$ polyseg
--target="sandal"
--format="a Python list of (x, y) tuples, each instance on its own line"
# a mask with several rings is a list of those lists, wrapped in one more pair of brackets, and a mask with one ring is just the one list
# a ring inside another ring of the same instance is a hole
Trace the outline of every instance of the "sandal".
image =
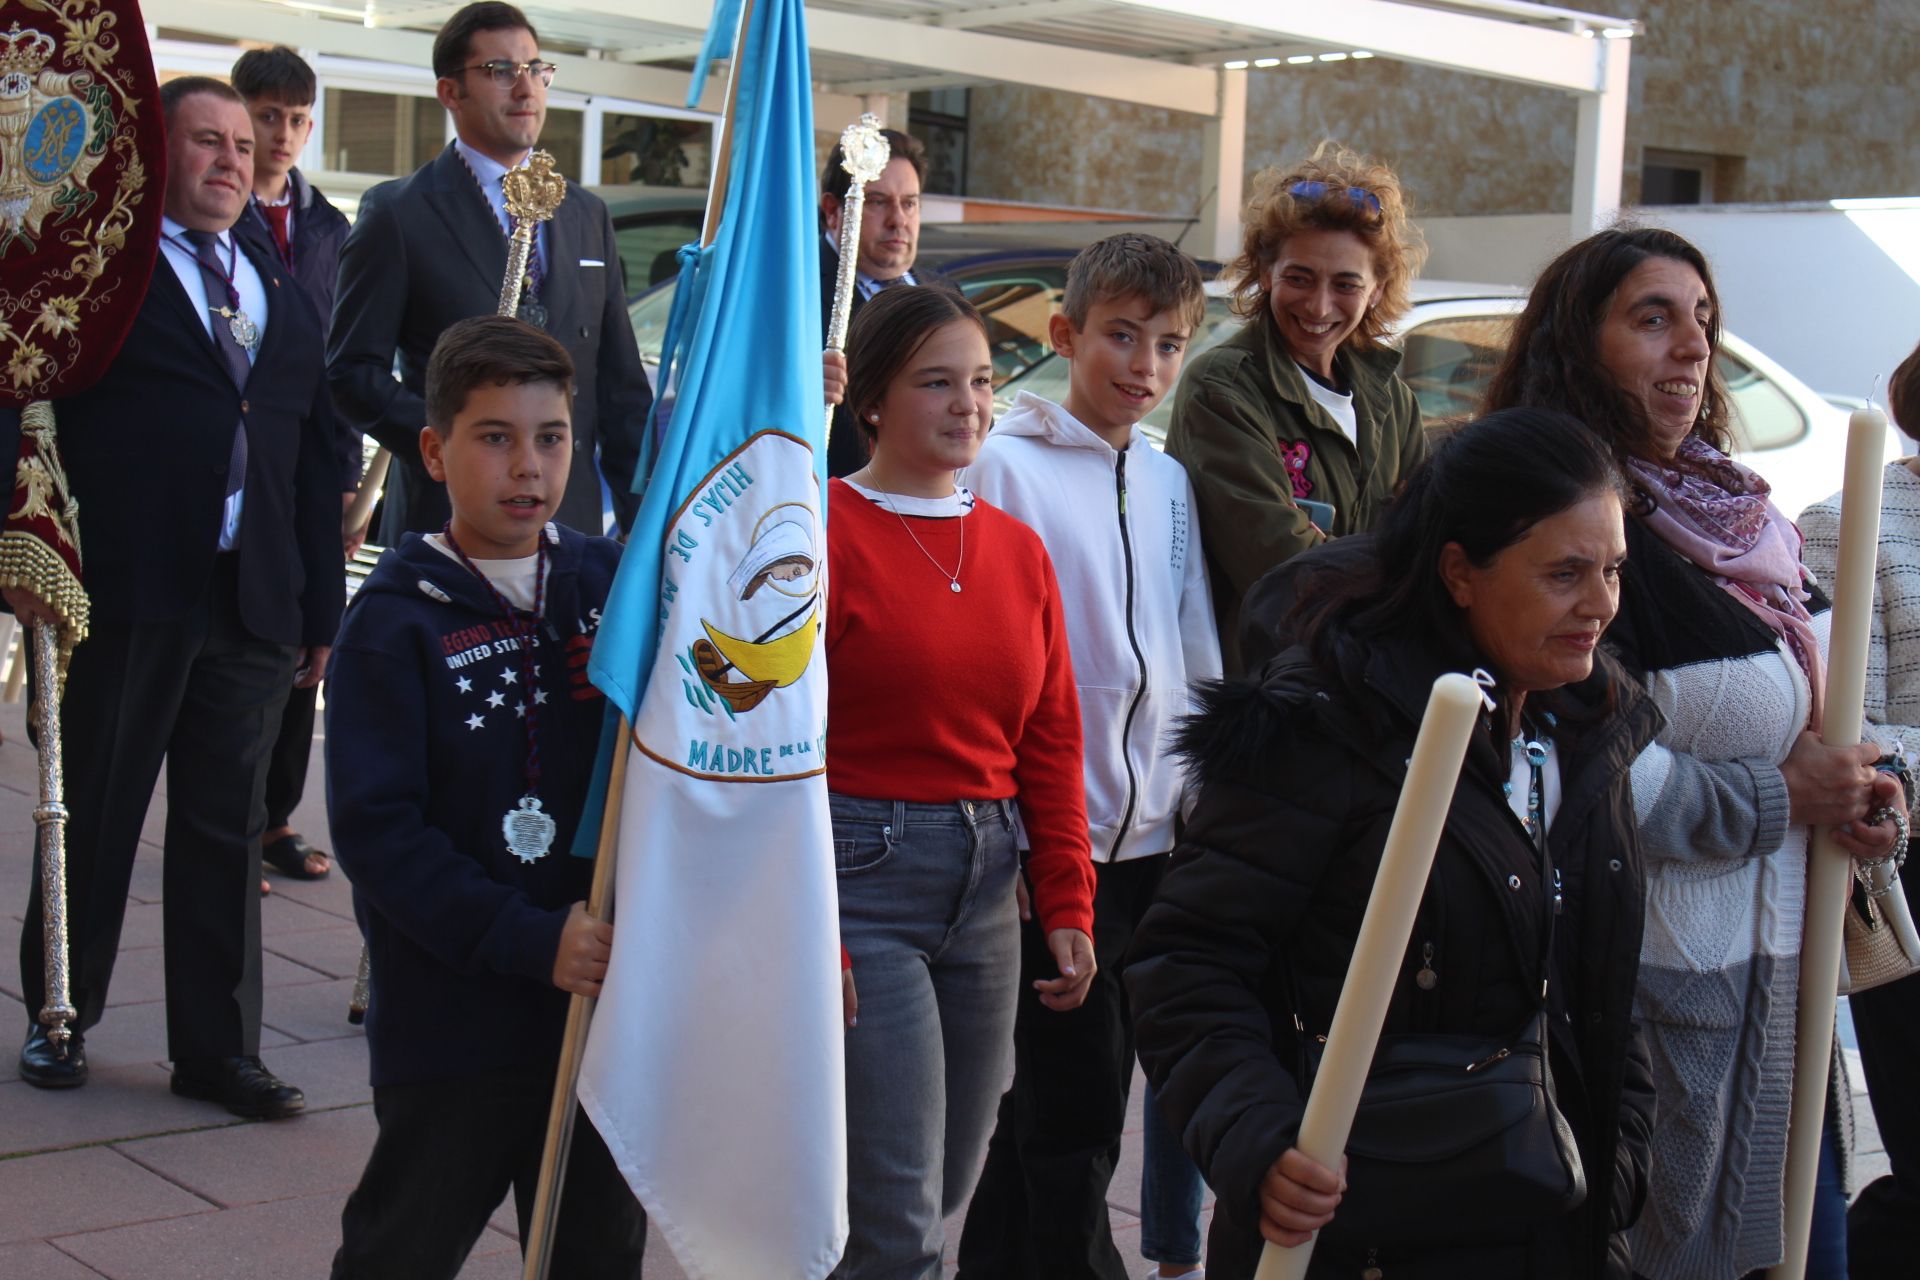
[(332, 871), (329, 865), (317, 871), (308, 868), (310, 858), (327, 856), (307, 842), (297, 831), (264, 845), (262, 849), (262, 861), (280, 873), (294, 879), (310, 881), (325, 878)]

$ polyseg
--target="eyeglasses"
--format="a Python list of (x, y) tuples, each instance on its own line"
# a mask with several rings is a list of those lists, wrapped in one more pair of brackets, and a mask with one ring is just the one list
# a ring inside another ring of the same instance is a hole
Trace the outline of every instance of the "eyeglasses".
[[(1320, 201), (1328, 195), (1330, 188), (1325, 182), (1316, 180), (1295, 182), (1289, 189), (1289, 194), (1306, 201)], [(1354, 206), (1378, 214), (1382, 211), (1381, 203), (1377, 195), (1361, 187), (1347, 187), (1345, 193)]]
[(536, 77), (543, 86), (550, 86), (557, 68), (553, 63), (537, 60), (521, 63), (499, 59), (461, 68), (461, 72), (486, 71), (498, 87), (512, 88), (523, 74)]

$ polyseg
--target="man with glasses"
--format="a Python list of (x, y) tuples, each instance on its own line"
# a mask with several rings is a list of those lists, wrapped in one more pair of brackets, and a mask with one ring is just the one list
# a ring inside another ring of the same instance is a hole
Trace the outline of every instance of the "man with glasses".
[[(378, 540), (391, 545), (405, 531), (438, 532), (450, 513), (444, 489), (427, 475), (420, 457), (425, 367), (438, 336), (453, 322), (496, 310), (512, 226), (501, 183), (506, 171), (523, 163), (540, 138), (555, 66), (541, 58), (537, 34), (515, 6), (490, 0), (461, 7), (442, 27), (432, 48), (437, 97), (452, 118), (456, 139), (412, 176), (377, 185), (367, 193), (343, 250), (327, 363), (337, 408), (350, 425), (379, 440), (396, 458)], [(577, 369), (573, 424), (575, 461), (557, 519), (589, 533), (603, 529), (600, 475), (605, 474), (622, 529), (638, 507), (630, 486), (652, 397), (625, 309), (625, 289), (611, 221), (604, 203), (572, 181), (554, 219), (538, 226), (522, 294), (521, 318), (546, 330), (566, 347)]]

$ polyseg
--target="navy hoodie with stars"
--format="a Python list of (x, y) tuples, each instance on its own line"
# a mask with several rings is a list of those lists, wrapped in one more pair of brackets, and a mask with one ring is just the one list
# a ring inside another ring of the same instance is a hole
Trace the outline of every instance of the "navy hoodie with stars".
[[(550, 1070), (557, 1059), (568, 997), (551, 984), (552, 969), (568, 907), (588, 894), (592, 863), (570, 855), (592, 768), (605, 702), (586, 677), (586, 662), (620, 554), (617, 543), (549, 524), (546, 604), (536, 639), (534, 689), (527, 690), (514, 633), (482, 580), (414, 533), (386, 552), (347, 610), (331, 659), (326, 690), (327, 801), (335, 855), (352, 883), (355, 911), (371, 952), (371, 991), (367, 1023), (374, 1086), (441, 1081), (495, 1072)], [(527, 863), (508, 850), (501, 821), (527, 791), (525, 719), (530, 693), (537, 716), (540, 802), (558, 826), (549, 854)]]

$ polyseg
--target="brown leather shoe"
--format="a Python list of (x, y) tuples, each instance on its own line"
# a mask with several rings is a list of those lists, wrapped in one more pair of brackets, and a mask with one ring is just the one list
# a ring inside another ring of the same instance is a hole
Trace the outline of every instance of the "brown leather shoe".
[(181, 1096), (220, 1103), (232, 1114), (246, 1118), (277, 1119), (293, 1116), (305, 1108), (305, 1098), (301, 1090), (280, 1080), (265, 1068), (259, 1056), (244, 1056), (231, 1058), (182, 1060), (175, 1063), (170, 1082), (171, 1092)]

